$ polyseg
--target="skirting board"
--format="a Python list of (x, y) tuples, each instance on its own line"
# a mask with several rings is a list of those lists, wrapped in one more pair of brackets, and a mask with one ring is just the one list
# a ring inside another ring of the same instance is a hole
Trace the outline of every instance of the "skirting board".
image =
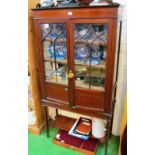
[(45, 122), (43, 122), (41, 126), (39, 128), (35, 125), (29, 125), (28, 127), (28, 131), (29, 131), (36, 135), (40, 135), (41, 132), (45, 125)]

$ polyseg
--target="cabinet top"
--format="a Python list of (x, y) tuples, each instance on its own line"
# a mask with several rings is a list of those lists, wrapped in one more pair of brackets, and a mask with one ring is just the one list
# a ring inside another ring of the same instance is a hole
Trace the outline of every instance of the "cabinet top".
[(93, 6), (79, 5), (77, 4), (73, 6), (68, 6), (54, 7), (46, 7), (36, 8), (32, 8), (33, 11), (43, 10), (47, 10), (62, 9), (73, 9), (88, 8), (115, 8), (119, 7), (119, 4), (117, 3), (110, 3), (109, 5), (99, 6)]

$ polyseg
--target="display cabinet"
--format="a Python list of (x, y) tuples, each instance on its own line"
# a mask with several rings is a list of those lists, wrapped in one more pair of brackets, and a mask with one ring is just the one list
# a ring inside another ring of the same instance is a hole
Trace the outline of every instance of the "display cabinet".
[[(41, 86), (42, 102), (46, 112), (48, 106), (62, 109), (73, 112), (87, 115), (108, 120), (107, 128), (106, 145), (106, 151), (107, 149), (108, 139), (113, 112), (115, 96), (114, 94), (117, 83), (116, 79), (117, 61), (116, 41), (117, 23), (118, 22), (117, 17), (118, 4), (113, 4), (108, 6), (98, 6), (94, 7), (88, 6), (76, 7), (54, 8), (45, 8), (33, 9), (33, 14), (35, 29), (36, 47), (36, 51), (38, 55), (40, 82)], [(48, 127), (47, 129), (47, 136), (48, 134)], [(48, 119), (46, 123), (48, 125)]]

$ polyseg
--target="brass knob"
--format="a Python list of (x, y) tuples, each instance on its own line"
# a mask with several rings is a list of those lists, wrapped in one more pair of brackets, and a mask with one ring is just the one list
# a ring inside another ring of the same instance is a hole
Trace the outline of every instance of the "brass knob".
[(74, 78), (74, 72), (73, 74), (71, 69), (68, 74), (68, 78)]

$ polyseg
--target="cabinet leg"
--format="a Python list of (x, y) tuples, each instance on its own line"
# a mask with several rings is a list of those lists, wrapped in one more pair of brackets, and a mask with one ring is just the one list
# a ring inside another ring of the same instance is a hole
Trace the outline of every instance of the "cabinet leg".
[(46, 134), (48, 138), (49, 136), (49, 126), (48, 117), (47, 106), (44, 106), (45, 114), (45, 118), (46, 130)]
[(58, 115), (58, 109), (56, 109), (56, 118)]
[(108, 147), (108, 143), (109, 139), (110, 131), (111, 120), (107, 122), (107, 133), (106, 134), (107, 138), (105, 144), (105, 155), (107, 155)]
[(108, 139), (105, 144), (105, 155), (107, 155), (108, 145)]

